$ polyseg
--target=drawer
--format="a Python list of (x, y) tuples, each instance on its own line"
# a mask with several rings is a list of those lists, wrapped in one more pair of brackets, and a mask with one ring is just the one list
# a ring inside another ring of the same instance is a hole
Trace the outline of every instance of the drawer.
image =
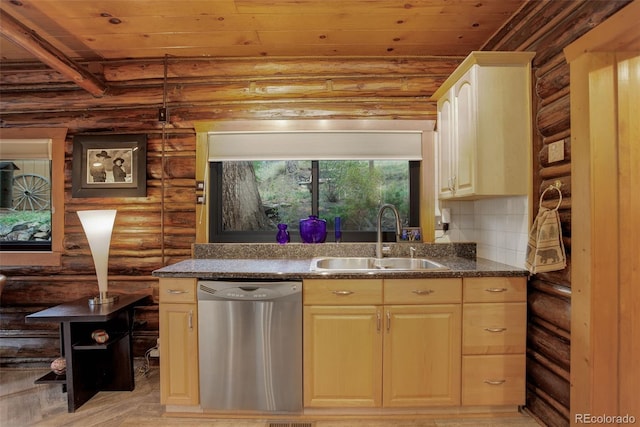
[(456, 278), (438, 278), (434, 279), (384, 279), (384, 304), (421, 304), (444, 303), (460, 303), (462, 296), (462, 279)]
[(468, 304), (464, 303), (463, 308), (463, 345), (462, 350), (463, 354), (525, 353), (526, 348), (526, 303), (480, 303)]
[(303, 281), (303, 300), (305, 305), (378, 305), (382, 303), (382, 279), (347, 279), (343, 280), (321, 279), (313, 279)]
[(462, 356), (462, 405), (525, 405), (525, 354), (518, 355)]
[(464, 278), (463, 291), (464, 302), (522, 302), (526, 301), (527, 292), (526, 277), (483, 277), (481, 278)]
[(193, 278), (162, 278), (159, 283), (159, 299), (160, 303), (196, 303), (196, 289), (197, 280)]

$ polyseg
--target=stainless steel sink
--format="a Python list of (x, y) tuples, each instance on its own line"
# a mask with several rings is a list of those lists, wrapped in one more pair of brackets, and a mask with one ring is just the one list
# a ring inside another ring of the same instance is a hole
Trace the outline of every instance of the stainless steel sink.
[(374, 257), (321, 257), (312, 259), (311, 267), (311, 271), (322, 271), (326, 272), (335, 271), (339, 272), (344, 271), (360, 271), (365, 272), (372, 271), (383, 271), (387, 270), (396, 271), (444, 271), (450, 268), (431, 260), (423, 258), (383, 258), (379, 259)]

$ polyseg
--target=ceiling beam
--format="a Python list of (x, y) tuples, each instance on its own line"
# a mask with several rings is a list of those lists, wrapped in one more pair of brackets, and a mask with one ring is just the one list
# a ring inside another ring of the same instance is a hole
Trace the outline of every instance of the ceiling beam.
[(4, 10), (0, 10), (0, 34), (18, 45), (32, 54), (38, 59), (60, 73), (74, 81), (76, 84), (96, 97), (100, 97), (104, 95), (108, 87), (88, 71), (66, 56), (60, 51), (33, 31), (8, 14)]

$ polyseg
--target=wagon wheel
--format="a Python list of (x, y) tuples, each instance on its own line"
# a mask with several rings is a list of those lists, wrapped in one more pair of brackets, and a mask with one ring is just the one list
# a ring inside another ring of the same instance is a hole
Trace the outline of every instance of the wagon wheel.
[(48, 179), (39, 175), (33, 174), (25, 174), (14, 177), (13, 182), (13, 207), (17, 210), (30, 210), (32, 211), (49, 209), (50, 201), (50, 184)]

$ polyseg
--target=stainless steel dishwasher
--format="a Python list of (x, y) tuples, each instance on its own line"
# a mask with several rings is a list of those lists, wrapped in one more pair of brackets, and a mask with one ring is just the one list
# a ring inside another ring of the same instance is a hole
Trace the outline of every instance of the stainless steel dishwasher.
[(302, 408), (302, 283), (291, 281), (202, 281), (198, 283), (200, 401), (202, 409), (239, 411), (300, 412)]

